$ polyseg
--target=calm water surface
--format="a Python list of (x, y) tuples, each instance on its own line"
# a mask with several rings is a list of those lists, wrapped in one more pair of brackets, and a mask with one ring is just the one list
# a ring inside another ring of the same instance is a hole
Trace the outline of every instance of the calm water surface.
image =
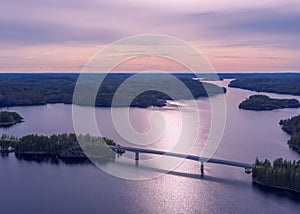
[[(0, 197), (0, 213), (26, 213), (30, 214), (41, 213), (160, 213), (298, 213), (300, 206), (300, 201), (292, 197), (263, 190), (251, 184), (251, 175), (245, 174), (243, 170), (238, 168), (206, 164), (204, 177), (199, 176), (199, 165), (195, 162), (185, 161), (177, 168), (171, 172), (156, 178), (144, 181), (130, 181), (117, 178), (107, 174), (91, 164), (72, 165), (63, 163), (56, 164), (31, 162), (16, 159), (13, 153), (7, 157), (0, 158), (0, 188), (2, 193)], [(229, 89), (226, 95), (227, 105), (227, 120), (226, 127), (222, 141), (213, 157), (252, 163), (256, 157), (272, 159), (282, 157), (294, 160), (300, 160), (300, 155), (289, 149), (286, 143), (289, 137), (278, 125), (279, 120), (300, 114), (300, 109), (287, 109), (264, 112), (243, 111), (238, 109), (239, 103), (254, 92), (238, 89)], [(4, 133), (17, 136), (34, 133), (49, 135), (53, 133), (73, 132), (72, 109), (70, 105), (56, 104), (52, 105), (27, 107), (14, 107), (8, 109), (20, 113), (26, 121), (11, 128), (5, 129), (0, 129), (0, 133)], [(165, 135), (158, 143), (150, 146), (152, 148), (166, 149), (172, 146), (173, 141), (177, 135), (178, 114), (177, 110), (157, 109), (131, 109), (132, 123), (135, 128), (140, 131), (148, 130), (150, 125), (146, 122), (151, 112), (158, 111), (164, 114), (167, 124)], [(208, 99), (199, 99), (201, 122), (201, 127), (199, 139), (192, 152), (194, 154), (199, 154), (207, 136), (210, 125), (209, 104)], [(110, 109), (102, 108), (96, 108), (97, 121), (105, 121), (105, 126), (101, 130), (104, 135), (113, 139), (123, 145), (127, 144), (113, 128), (110, 115)], [(284, 95), (268, 94), (273, 97), (288, 97)], [(118, 158), (117, 162), (122, 162), (122, 158)]]

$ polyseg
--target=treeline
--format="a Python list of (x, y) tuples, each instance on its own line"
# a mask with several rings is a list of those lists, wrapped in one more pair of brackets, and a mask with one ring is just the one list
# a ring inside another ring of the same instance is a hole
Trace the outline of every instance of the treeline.
[(282, 125), (282, 129), (291, 135), (291, 137), (288, 141), (289, 146), (300, 153), (300, 115), (288, 119), (279, 121), (279, 124)]
[(109, 149), (104, 145), (116, 145), (114, 141), (110, 139), (103, 137), (98, 137), (92, 136), (88, 134), (83, 135), (81, 134), (77, 136), (73, 133), (69, 134), (66, 133), (62, 134), (56, 134), (49, 136), (38, 135), (36, 134), (27, 135), (20, 138), (9, 137), (3, 134), (0, 141), (1, 151), (4, 152), (9, 150), (9, 148), (13, 148), (16, 154), (46, 155), (58, 156), (63, 157), (85, 157), (85, 153), (82, 151), (82, 147), (86, 151), (90, 152), (95, 155), (104, 154)]
[[(79, 74), (0, 74), (0, 107), (36, 105), (41, 105), (51, 103), (58, 103), (71, 104), (73, 101), (73, 94)], [(161, 74), (146, 74), (140, 76), (132, 81), (128, 85), (125, 90), (121, 90), (120, 98), (117, 106), (147, 107), (152, 106), (164, 106), (167, 99), (174, 99), (164, 93), (154, 90), (158, 86), (162, 86), (165, 92), (170, 92), (176, 96), (176, 99), (191, 99), (176, 86), (172, 80), (165, 75)], [(75, 104), (84, 105), (95, 105), (99, 107), (110, 107), (112, 104), (112, 100), (115, 93), (124, 81), (130, 78), (133, 74), (111, 74), (106, 76), (99, 89), (95, 88), (97, 84), (97, 80), (101, 74), (88, 74), (85, 78), (86, 80), (80, 85), (83, 89), (81, 94), (75, 100)], [(209, 83), (203, 83), (180, 75), (178, 79), (182, 82), (195, 98), (223, 93), (226, 91), (225, 89)], [(96, 91), (96, 102), (89, 102), (87, 98), (91, 97), (91, 91)], [(137, 96), (135, 93), (140, 89), (150, 89)], [(126, 101), (132, 97), (132, 102), (128, 104)], [(209, 93), (205, 92), (208, 88)]]
[(269, 110), (287, 108), (299, 108), (300, 106), (300, 104), (298, 100), (296, 99), (277, 99), (271, 98), (265, 95), (251, 95), (248, 99), (244, 100), (239, 106), (240, 109), (251, 110), (259, 111), (264, 110)]
[(300, 161), (287, 161), (280, 158), (276, 160), (271, 165), (270, 160), (260, 161), (256, 158), (255, 166), (252, 173), (253, 181), (267, 186), (280, 188), (287, 189), (295, 191), (300, 192)]
[(230, 82), (229, 87), (239, 88), (260, 92), (266, 92), (282, 94), (299, 95), (300, 95), (300, 75), (298, 74), (290, 75), (286, 75), (276, 76), (276, 74), (273, 78), (271, 75), (260, 76), (258, 75), (248, 76), (244, 78), (238, 78)]
[(78, 145), (77, 139), (75, 134), (62, 134), (47, 136), (39, 135), (35, 134), (35, 135), (31, 134), (33, 135), (27, 135), (20, 138), (19, 141), (15, 141), (15, 146), (14, 144), (15, 151), (16, 153), (37, 152), (42, 152), (50, 154), (56, 155), (60, 154), (61, 151), (67, 148)]
[(0, 107), (20, 106), (37, 105), (41, 105), (49, 103), (66, 103), (70, 104), (72, 101), (72, 95), (77, 77), (77, 75), (69, 75), (47, 74), (0, 74)]
[(23, 117), (16, 112), (2, 111), (0, 113), (0, 127), (6, 127), (11, 126), (17, 123), (19, 123), (23, 121)]

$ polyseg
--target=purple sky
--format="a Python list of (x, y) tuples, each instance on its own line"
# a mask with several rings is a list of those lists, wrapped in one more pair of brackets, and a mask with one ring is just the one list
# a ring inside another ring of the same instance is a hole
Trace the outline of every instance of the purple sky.
[(86, 62), (101, 48), (113, 42), (122, 38), (139, 34), (162, 34), (177, 37), (186, 41), (200, 50), (210, 61), (218, 72), (285, 71), (300, 71), (300, 0), (255, 0), (251, 1), (229, 0), (166, 0), (162, 1), (122, 0), (2, 0), (0, 10), (0, 72), (25, 71), (79, 71)]

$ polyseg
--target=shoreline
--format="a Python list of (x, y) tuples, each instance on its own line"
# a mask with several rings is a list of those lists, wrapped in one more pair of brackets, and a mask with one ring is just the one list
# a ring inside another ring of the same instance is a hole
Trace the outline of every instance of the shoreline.
[(252, 95), (251, 95), (240, 103), (239, 105), (239, 109), (257, 111), (268, 111), (280, 109), (291, 108), (300, 108), (300, 105), (299, 100), (295, 99), (294, 98), (290, 99), (285, 98), (285, 99), (272, 98), (266, 95), (256, 94)]
[(252, 177), (252, 183), (257, 184), (261, 186), (269, 188), (275, 190), (282, 191), (286, 191), (292, 193), (299, 194), (300, 196), (300, 191), (295, 190), (285, 187), (274, 186), (265, 184)]
[(289, 143), (287, 143), (290, 148), (294, 151), (300, 154), (300, 147), (297, 146), (293, 144), (288, 142)]

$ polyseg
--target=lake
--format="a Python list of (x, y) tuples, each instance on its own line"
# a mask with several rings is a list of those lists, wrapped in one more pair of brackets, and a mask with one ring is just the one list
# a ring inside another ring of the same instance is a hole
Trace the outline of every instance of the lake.
[[(2, 193), (0, 197), (0, 205), (1, 213), (22, 213), (26, 214), (53, 213), (174, 213), (298, 213), (300, 206), (300, 200), (292, 196), (272, 191), (264, 191), (251, 183), (251, 175), (245, 174), (244, 169), (211, 164), (206, 164), (203, 178), (200, 174), (199, 164), (186, 160), (180, 166), (168, 173), (152, 179), (139, 181), (132, 181), (115, 177), (108, 174), (91, 164), (70, 164), (62, 163), (54, 164), (46, 162), (41, 163), (21, 160), (15, 158), (14, 153), (0, 159), (0, 188)], [(290, 149), (285, 142), (290, 138), (278, 124), (280, 119), (284, 119), (300, 114), (300, 109), (286, 109), (260, 112), (248, 111), (238, 109), (239, 103), (250, 95), (256, 93), (240, 89), (228, 88), (226, 96), (227, 108), (227, 121), (222, 141), (213, 157), (249, 163), (253, 163), (256, 157), (262, 159), (267, 158), (272, 160), (278, 157), (282, 157), (292, 160), (299, 160), (300, 155)], [(19, 113), (25, 118), (25, 122), (10, 128), (0, 129), (0, 133), (18, 136), (35, 133), (47, 135), (55, 133), (74, 132), (72, 117), (72, 105), (50, 104), (43, 106), (15, 107), (5, 108)], [(156, 112), (164, 115), (167, 126), (164, 136), (156, 143), (147, 147), (164, 150), (172, 147), (177, 134), (178, 126), (178, 110), (166, 108), (152, 108), (144, 109), (132, 108), (130, 112), (131, 122), (136, 129), (143, 132), (148, 130), (151, 125), (147, 121), (151, 113)], [(211, 121), (209, 100), (205, 98), (197, 99), (201, 119), (200, 134), (198, 141), (191, 152), (196, 155), (200, 153), (203, 143), (207, 137)], [(96, 115), (97, 121), (105, 121), (105, 126), (101, 126), (101, 132), (107, 137), (111, 138), (121, 145), (130, 145), (114, 130), (109, 108), (96, 108)], [(300, 97), (262, 93), (274, 97), (292, 97), (300, 100)], [(131, 158), (130, 154), (117, 158), (116, 163), (122, 163), (125, 158)], [(131, 167), (138, 167), (133, 160), (131, 166), (122, 166), (125, 171)], [(152, 158), (146, 155), (141, 158)], [(123, 108), (115, 109), (122, 112)], [(229, 84), (227, 79), (223, 84)]]

